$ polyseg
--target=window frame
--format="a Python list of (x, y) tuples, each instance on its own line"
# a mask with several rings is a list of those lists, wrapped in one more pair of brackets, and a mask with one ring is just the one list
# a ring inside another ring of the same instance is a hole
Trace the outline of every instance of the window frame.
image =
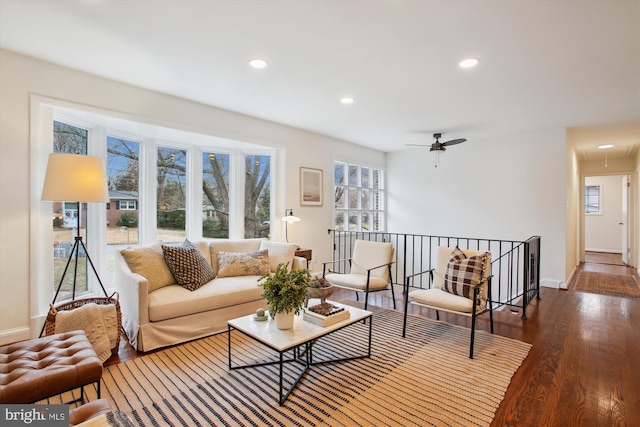
[[(591, 216), (602, 215), (602, 184), (595, 184), (591, 185), (584, 185), (584, 214)], [(597, 211), (589, 211), (587, 207), (594, 203), (588, 203), (588, 199), (593, 197), (597, 198)], [(588, 194), (588, 190), (591, 188), (597, 188), (597, 195), (592, 195)]]
[[(334, 159), (333, 166), (333, 206), (332, 225), (335, 229), (339, 229), (336, 220), (340, 214), (343, 218), (342, 231), (375, 232), (384, 232), (386, 228), (386, 173), (383, 167), (373, 165), (365, 163), (353, 162), (340, 159)], [(344, 169), (343, 184), (336, 184), (335, 172), (338, 163), (342, 164)], [(343, 197), (345, 198), (343, 207), (336, 207), (335, 195), (338, 188), (344, 188)], [(363, 180), (362, 171), (365, 168), (369, 170), (367, 180), (370, 185), (363, 187), (362, 184)], [(368, 202), (369, 208), (362, 208), (362, 197), (365, 192), (369, 193)], [(382, 203), (378, 203), (378, 208), (375, 208), (374, 200), (376, 192), (382, 193)], [(369, 218), (370, 229), (363, 229), (363, 214), (367, 214)], [(356, 195), (358, 207), (354, 207), (350, 206), (350, 202), (352, 193)], [(376, 183), (375, 172), (382, 174), (382, 180), (378, 179), (378, 187), (374, 187)], [(351, 230), (351, 218), (355, 216), (356, 230)], [(350, 175), (351, 168), (355, 168), (355, 176)], [(378, 221), (378, 229), (375, 228), (375, 221)], [(375, 219), (382, 215), (382, 219)]]

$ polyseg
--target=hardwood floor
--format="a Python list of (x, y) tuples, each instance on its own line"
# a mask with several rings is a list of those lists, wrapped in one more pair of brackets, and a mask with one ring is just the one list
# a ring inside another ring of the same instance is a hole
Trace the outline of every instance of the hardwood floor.
[[(491, 426), (640, 426), (640, 301), (574, 291), (572, 282), (568, 290), (541, 288), (541, 300), (532, 302), (527, 309), (528, 320), (521, 320), (521, 313), (505, 310), (494, 313), (495, 334), (531, 343), (533, 348), (514, 376)], [(579, 267), (584, 270), (636, 275), (636, 270), (622, 265), (588, 262)], [(380, 307), (393, 308), (390, 292), (380, 292), (371, 295), (369, 303)], [(125, 340), (122, 339), (120, 357), (109, 359), (108, 364), (118, 363), (138, 356)], [(440, 320), (468, 327), (470, 322), (465, 317), (441, 313)], [(435, 319), (435, 311), (412, 306), (409, 312)], [(478, 328), (489, 331), (489, 316), (483, 315), (478, 318)], [(337, 290), (331, 298), (356, 298), (353, 292)], [(399, 310), (403, 307), (400, 293), (396, 293), (396, 303)]]

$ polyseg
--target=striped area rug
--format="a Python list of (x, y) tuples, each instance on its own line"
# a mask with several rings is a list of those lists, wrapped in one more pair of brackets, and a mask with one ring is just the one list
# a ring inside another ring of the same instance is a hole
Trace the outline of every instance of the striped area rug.
[[(476, 335), (475, 360), (468, 359), (469, 329), (409, 315), (407, 338), (402, 339), (402, 312), (376, 308), (373, 318), (373, 357), (312, 367), (282, 407), (278, 405), (278, 365), (228, 371), (227, 333), (216, 335), (150, 354), (105, 369), (102, 386), (103, 396), (110, 398), (114, 407), (128, 414), (141, 426), (293, 426), (489, 426), (513, 375), (529, 352), (529, 344), (480, 331)], [(366, 352), (368, 325), (358, 323), (319, 340), (314, 347), (314, 360), (327, 356), (333, 358)], [(275, 359), (273, 352), (237, 332), (232, 332), (234, 365)], [(296, 364), (287, 364), (287, 380), (289, 384), (300, 369)]]

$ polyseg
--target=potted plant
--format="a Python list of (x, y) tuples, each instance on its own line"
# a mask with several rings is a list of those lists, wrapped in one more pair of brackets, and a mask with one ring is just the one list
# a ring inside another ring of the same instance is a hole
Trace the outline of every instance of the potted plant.
[(269, 307), (269, 315), (276, 320), (277, 327), (280, 329), (289, 329), (293, 326), (294, 316), (299, 314), (305, 302), (307, 295), (307, 289), (310, 279), (310, 275), (307, 269), (293, 269), (289, 270), (288, 264), (281, 263), (277, 267), (275, 272), (263, 275), (259, 280), (259, 284), (263, 289), (262, 297), (266, 299)]

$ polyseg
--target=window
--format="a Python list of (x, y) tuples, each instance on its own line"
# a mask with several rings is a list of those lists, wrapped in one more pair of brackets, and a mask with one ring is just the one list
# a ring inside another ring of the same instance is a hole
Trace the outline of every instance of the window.
[(271, 213), (270, 178), (271, 160), (270, 156), (262, 155), (247, 155), (245, 158), (245, 198), (244, 202), (245, 234), (244, 238), (257, 238), (262, 237), (269, 238), (270, 234), (270, 219)]
[[(53, 267), (36, 277), (38, 287), (48, 293), (56, 290), (77, 233), (82, 235), (99, 277), (109, 293), (115, 285), (114, 257), (117, 250), (131, 245), (146, 244), (161, 240), (168, 243), (181, 243), (184, 239), (262, 237), (269, 237), (273, 218), (272, 197), (274, 150), (252, 144), (151, 125), (55, 106), (49, 102), (41, 104), (36, 120), (41, 129), (48, 131), (52, 138), (43, 138), (38, 148), (38, 165), (45, 164), (50, 151), (102, 156), (106, 161), (110, 202), (103, 205), (92, 203), (79, 205), (76, 201), (55, 202), (51, 204), (53, 212), (43, 211), (48, 205), (34, 205), (39, 225), (52, 230), (53, 249), (46, 243), (49, 239), (33, 239), (34, 246), (53, 258)], [(87, 273), (86, 256), (80, 254), (75, 296), (82, 292), (102, 294), (95, 275)], [(69, 299), (74, 274), (69, 269), (56, 303)]]
[(600, 185), (591, 185), (589, 186), (585, 186), (585, 213), (590, 214), (601, 214), (601, 190)]
[(361, 231), (384, 231), (384, 173), (382, 169), (336, 161), (334, 165), (334, 228), (338, 230)]
[(118, 202), (118, 209), (121, 210), (136, 210), (136, 201), (127, 200), (123, 200)]
[(186, 161), (186, 150), (167, 147), (158, 147), (157, 152), (157, 239), (166, 242), (182, 242), (186, 237), (186, 196), (187, 192), (186, 177), (187, 172)]
[(230, 155), (226, 154), (207, 152), (202, 152), (203, 174), (203, 179), (202, 186), (203, 190), (202, 207), (202, 234), (204, 238), (229, 238), (229, 212), (230, 200), (229, 187), (230, 165)]

